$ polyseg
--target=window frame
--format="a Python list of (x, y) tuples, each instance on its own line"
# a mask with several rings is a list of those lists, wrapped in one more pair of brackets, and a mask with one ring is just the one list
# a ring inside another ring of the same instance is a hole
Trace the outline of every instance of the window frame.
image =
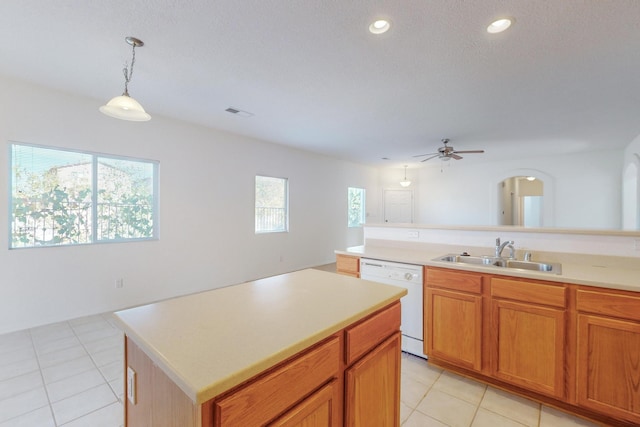
[[(83, 150), (14, 141), (8, 141), (8, 162), (9, 166), (8, 173), (8, 246), (9, 250), (62, 247), (148, 241), (159, 240), (159, 170), (160, 162), (155, 160)], [(13, 195), (14, 183), (14, 146), (31, 147), (35, 148), (90, 156), (91, 172), (91, 206), (90, 210), (91, 226), (90, 241), (77, 243), (65, 243), (22, 246), (13, 246), (14, 199)], [(98, 165), (100, 159), (117, 160), (150, 164), (152, 168), (152, 193), (151, 214), (152, 228), (150, 237), (140, 237), (105, 239), (98, 239), (98, 229), (99, 225), (98, 216)]]
[[(353, 187), (349, 186), (347, 190), (347, 228), (361, 228), (366, 222), (366, 189), (358, 187)], [(361, 195), (361, 211), (359, 217), (360, 222), (357, 224), (353, 224), (350, 220), (352, 208), (351, 199), (351, 194), (352, 190), (358, 190)]]
[[(262, 174), (256, 174), (254, 181), (254, 233), (257, 235), (277, 233), (289, 233), (289, 180), (288, 178)], [(266, 178), (280, 180), (284, 183), (284, 206), (280, 208), (284, 210), (283, 229), (266, 229), (258, 230), (257, 223), (258, 225), (258, 216), (257, 211), (259, 207), (257, 205), (258, 201), (257, 194), (258, 187), (257, 187), (259, 178)]]

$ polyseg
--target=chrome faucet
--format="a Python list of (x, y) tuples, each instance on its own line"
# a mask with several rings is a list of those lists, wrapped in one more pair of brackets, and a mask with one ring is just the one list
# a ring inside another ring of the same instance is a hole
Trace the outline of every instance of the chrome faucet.
[(498, 258), (502, 258), (502, 253), (505, 247), (508, 247), (510, 251), (509, 254), (509, 258), (511, 259), (515, 259), (515, 254), (514, 241), (506, 241), (502, 243), (501, 242), (500, 237), (496, 239), (495, 253), (495, 257)]

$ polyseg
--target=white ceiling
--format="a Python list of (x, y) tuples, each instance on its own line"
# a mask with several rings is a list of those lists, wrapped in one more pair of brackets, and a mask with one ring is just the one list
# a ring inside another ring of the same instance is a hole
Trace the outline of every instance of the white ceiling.
[[(134, 36), (144, 40), (145, 46), (136, 50), (136, 66), (129, 90), (151, 115), (171, 117), (371, 165), (425, 165), (411, 156), (435, 151), (446, 136), (457, 150), (485, 149), (487, 153), (464, 156), (466, 162), (589, 150), (620, 149), (640, 134), (640, 0), (215, 0), (124, 0), (102, 1), (72, 0), (1, 0), (0, 5), (0, 73), (96, 99), (96, 108), (123, 90), (124, 80), (121, 70), (132, 54), (123, 37)], [(505, 16), (515, 17), (515, 24), (505, 33), (490, 35), (484, 30), (492, 20)], [(368, 23), (381, 16), (391, 20), (391, 31), (379, 36), (368, 33)], [(223, 111), (230, 106), (255, 114), (250, 118), (242, 118)], [(153, 120), (139, 126), (153, 126)]]

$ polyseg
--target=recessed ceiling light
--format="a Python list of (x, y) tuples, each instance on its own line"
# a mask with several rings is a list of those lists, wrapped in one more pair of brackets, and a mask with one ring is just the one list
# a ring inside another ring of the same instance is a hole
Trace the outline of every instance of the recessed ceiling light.
[(374, 34), (380, 34), (384, 33), (389, 30), (390, 26), (390, 25), (389, 21), (381, 19), (377, 20), (370, 24), (369, 29), (370, 32)]
[(514, 20), (511, 18), (503, 18), (495, 21), (490, 24), (487, 28), (487, 32), (494, 34), (495, 33), (499, 33), (504, 31), (509, 28)]

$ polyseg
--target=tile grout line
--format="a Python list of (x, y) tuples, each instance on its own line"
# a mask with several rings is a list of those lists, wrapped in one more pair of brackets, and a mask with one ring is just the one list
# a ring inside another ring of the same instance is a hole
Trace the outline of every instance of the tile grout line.
[(481, 407), (481, 404), (487, 392), (488, 388), (489, 387), (485, 385), (482, 395), (478, 402), (478, 403), (474, 412), (474, 414), (471, 420), (470, 426), (472, 426), (476, 418)]
[[(115, 395), (116, 401), (115, 403), (120, 403), (119, 395), (118, 397), (111, 387), (109, 383), (95, 361), (91, 353), (86, 346), (84, 342), (76, 332), (75, 328), (68, 322), (73, 333), (76, 338), (89, 357), (92, 363), (104, 381), (104, 384), (100, 384), (80, 392), (73, 395), (74, 396), (101, 386), (106, 384), (110, 391)], [(58, 425), (56, 421), (56, 427), (61, 427), (65, 425), (80, 419), (86, 416), (96, 412), (105, 408), (113, 404), (113, 402), (103, 406), (95, 409), (91, 411), (73, 419), (69, 420), (63, 424)], [(85, 324), (92, 322), (82, 323)], [(68, 398), (72, 396), (66, 397)]]
[[(115, 392), (106, 378), (100, 368), (97, 364), (92, 354), (78, 335), (72, 325), (71, 327), (72, 331), (91, 360), (98, 372), (105, 382), (109, 389), (115, 396), (117, 402), (120, 402), (120, 398)], [(103, 317), (103, 321), (107, 321), (104, 319)], [(102, 314), (100, 317), (102, 318)]]
[(53, 410), (51, 399), (49, 395), (49, 391), (43, 374), (43, 369), (40, 362), (40, 356), (37, 350), (32, 332), (33, 328), (29, 328), (29, 335), (34, 353), (36, 357), (36, 361), (38, 365), (38, 369), (42, 382), (42, 386), (47, 397), (48, 406), (51, 414), (54, 425), (57, 427), (58, 425), (55, 414)]

